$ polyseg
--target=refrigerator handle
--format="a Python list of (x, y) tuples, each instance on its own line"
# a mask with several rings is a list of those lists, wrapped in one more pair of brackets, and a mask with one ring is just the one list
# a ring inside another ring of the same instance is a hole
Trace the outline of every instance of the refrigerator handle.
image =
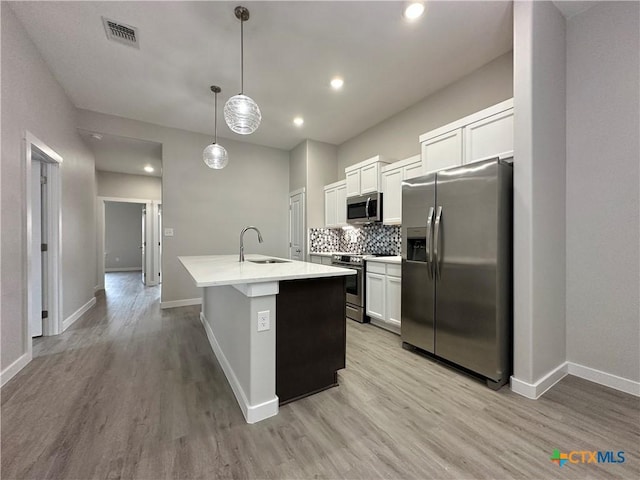
[(429, 278), (433, 278), (434, 273), (433, 270), (433, 253), (432, 244), (433, 240), (432, 231), (433, 216), (434, 212), (434, 207), (430, 207), (428, 213), (427, 219), (426, 240), (426, 259), (427, 267)]
[(435, 220), (434, 235), (434, 241), (433, 239), (434, 247), (434, 255), (435, 259), (434, 264), (434, 278), (440, 278), (440, 226), (442, 214), (442, 206), (438, 206)]

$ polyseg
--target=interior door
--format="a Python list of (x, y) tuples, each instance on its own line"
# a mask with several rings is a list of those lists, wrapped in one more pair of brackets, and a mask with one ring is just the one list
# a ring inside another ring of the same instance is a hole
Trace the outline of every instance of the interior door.
[(289, 215), (289, 232), (290, 236), (289, 243), (289, 258), (295, 260), (304, 261), (305, 226), (304, 225), (304, 192), (300, 192), (290, 196)]
[(435, 302), (435, 285), (428, 254), (431, 244), (430, 214), (432, 215), (436, 199), (435, 174), (404, 181), (402, 185), (402, 217), (403, 221), (402, 232), (401, 324), (401, 333), (402, 341), (432, 353), (434, 352)]
[(158, 204), (157, 219), (156, 229), (157, 247), (157, 256), (156, 256), (158, 275), (158, 283), (162, 283), (162, 204)]
[(434, 232), (434, 242), (438, 243), (438, 261), (436, 310), (437, 314), (435, 352), (439, 356), (490, 378), (494, 378), (498, 369), (496, 305), (497, 292), (498, 202), (498, 162), (490, 161), (437, 173), (437, 205), (440, 212), (438, 235)]
[(43, 331), (42, 316), (43, 306), (42, 281), (42, 203), (41, 162), (33, 160), (31, 171), (31, 240), (32, 244), (31, 259), (31, 281), (29, 287), (31, 291), (30, 328), (32, 337), (42, 336)]
[(140, 247), (141, 253), (142, 277), (142, 282), (146, 285), (147, 281), (146, 280), (147, 269), (146, 260), (146, 207), (142, 207), (141, 227), (142, 231), (141, 238), (141, 243)]

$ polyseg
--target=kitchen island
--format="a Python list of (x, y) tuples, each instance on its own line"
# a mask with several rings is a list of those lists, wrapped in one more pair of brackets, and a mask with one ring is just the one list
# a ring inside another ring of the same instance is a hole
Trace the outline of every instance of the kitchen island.
[(211, 346), (228, 380), (247, 422), (254, 423), (277, 414), (280, 405), (337, 385), (337, 371), (345, 366), (346, 327), (345, 322), (345, 276), (356, 274), (354, 270), (310, 263), (266, 257), (261, 255), (247, 255), (244, 262), (238, 262), (238, 255), (178, 256), (198, 287), (203, 287), (201, 319)]

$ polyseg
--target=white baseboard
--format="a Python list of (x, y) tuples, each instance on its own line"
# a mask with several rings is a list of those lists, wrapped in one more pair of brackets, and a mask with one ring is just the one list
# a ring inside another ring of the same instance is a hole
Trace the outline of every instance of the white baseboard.
[(100, 291), (105, 289), (104, 284), (99, 284), (101, 285), (96, 285), (94, 288), (94, 294), (99, 292)]
[(189, 299), (160, 302), (160, 309), (166, 309), (180, 307), (195, 305), (202, 305), (202, 298), (193, 298)]
[(96, 304), (96, 297), (94, 296), (86, 303), (82, 306), (76, 311), (63, 321), (63, 332), (82, 316), (86, 312), (92, 307)]
[(568, 366), (568, 373), (575, 376), (630, 394), (636, 396), (640, 396), (640, 382), (638, 382), (598, 370), (571, 362), (567, 362)]
[(537, 399), (568, 374), (568, 369), (567, 362), (564, 362), (536, 382), (532, 384), (520, 380), (513, 376), (510, 379), (510, 387), (513, 392), (531, 399)]
[(17, 359), (6, 368), (0, 372), (0, 386), (3, 386), (10, 380), (29, 363), (32, 359), (31, 352), (26, 352)]
[(105, 272), (107, 273), (112, 272), (119, 272), (142, 271), (142, 267), (115, 267), (111, 268), (105, 268)]
[(279, 401), (277, 396), (273, 399), (258, 405), (250, 405), (244, 392), (228, 361), (214, 335), (203, 313), (201, 311), (200, 319), (205, 329), (208, 339), (213, 351), (221, 366), (230, 385), (247, 423), (252, 424), (273, 416), (278, 414), (279, 407)]

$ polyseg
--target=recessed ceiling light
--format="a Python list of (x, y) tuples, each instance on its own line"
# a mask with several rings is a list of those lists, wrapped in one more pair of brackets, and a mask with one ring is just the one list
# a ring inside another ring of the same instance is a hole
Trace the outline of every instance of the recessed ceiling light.
[(414, 1), (407, 4), (404, 10), (404, 17), (408, 20), (415, 20), (423, 15), (425, 8), (424, 2), (419, 1)]
[(154, 168), (152, 166), (148, 165), (147, 164), (144, 168), (145, 171), (149, 173), (150, 173), (154, 172)]
[(297, 126), (299, 127), (303, 125), (304, 123), (304, 119), (301, 117), (296, 117), (293, 119), (293, 123)]
[(331, 80), (330, 84), (333, 89), (337, 90), (341, 89), (344, 83), (343, 79), (339, 77), (336, 77)]
[(92, 133), (91, 132), (90, 137), (96, 140), (101, 140), (103, 137), (103, 135), (96, 133)]

